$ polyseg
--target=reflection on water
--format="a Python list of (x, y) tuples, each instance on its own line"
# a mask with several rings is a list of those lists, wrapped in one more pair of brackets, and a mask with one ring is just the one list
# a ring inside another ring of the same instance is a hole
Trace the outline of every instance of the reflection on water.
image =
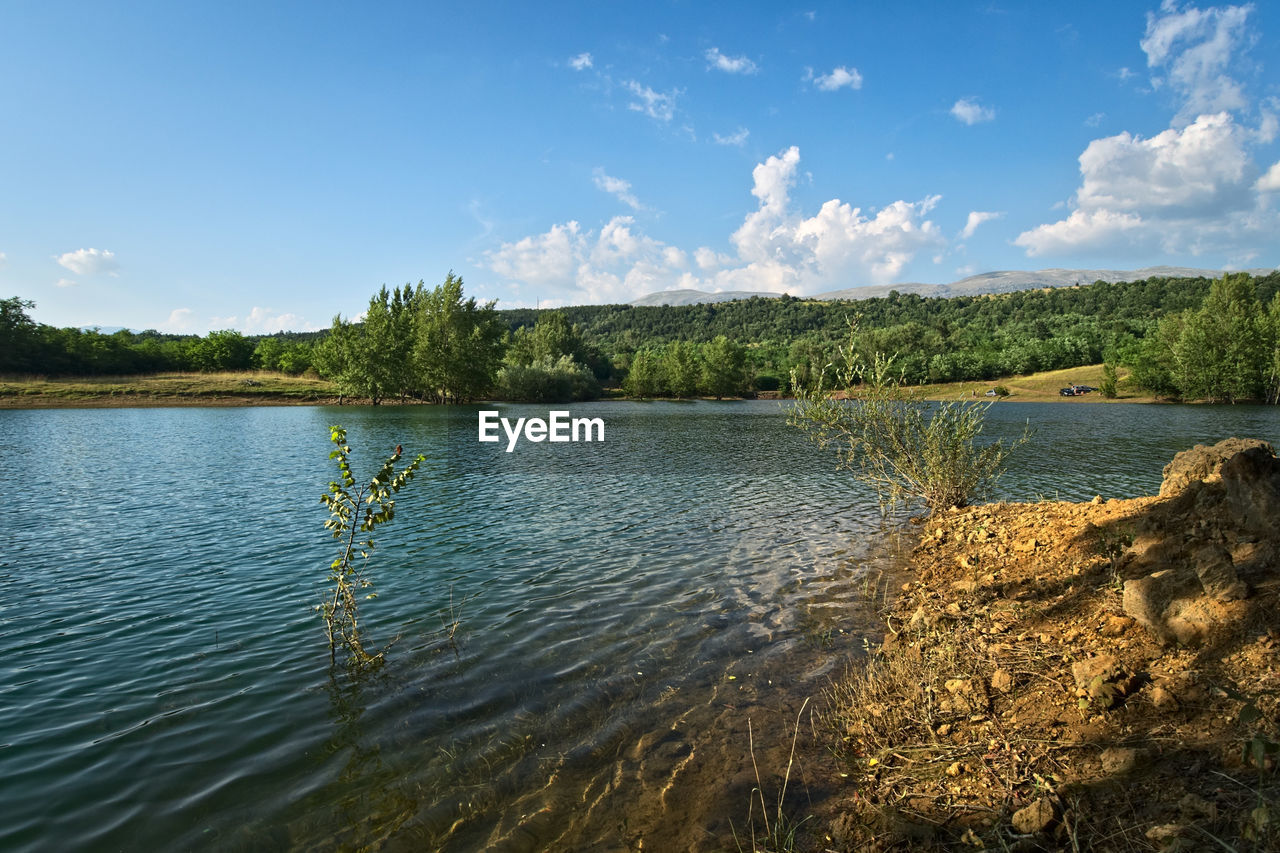
[[(325, 849), (371, 845), (385, 849), (619, 849), (643, 839), (650, 849), (714, 849), (724, 846), (755, 782), (746, 732), (752, 720), (761, 772), (784, 766), (786, 737), (802, 704), (859, 649), (865, 629), (855, 605), (868, 594), (867, 572), (890, 565), (875, 501), (786, 426), (778, 403), (616, 403), (574, 407), (574, 414), (606, 419), (604, 444), (478, 444), (475, 408), (219, 409), (0, 412), (4, 435), (0, 483), (14, 504), (0, 568), (0, 769), (11, 819), (0, 823), (3, 849)], [(1029, 417), (1038, 433), (1000, 486), (1012, 498), (1117, 496), (1156, 490), (1161, 465), (1179, 448), (1236, 433), (1280, 440), (1278, 413), (1271, 409), (1002, 404), (993, 409), (989, 433), (1013, 436)], [(363, 625), (375, 644), (394, 640), (389, 664), (371, 679), (331, 678), (317, 603), (331, 556), (318, 497), (330, 476), (326, 425), (346, 425), (359, 470), (367, 471), (398, 443), (429, 458), (379, 542), (371, 569), (380, 597), (364, 606)], [(462, 620), (455, 650), (441, 636), (452, 610)], [(502, 406), (505, 416), (546, 415), (534, 407)]]

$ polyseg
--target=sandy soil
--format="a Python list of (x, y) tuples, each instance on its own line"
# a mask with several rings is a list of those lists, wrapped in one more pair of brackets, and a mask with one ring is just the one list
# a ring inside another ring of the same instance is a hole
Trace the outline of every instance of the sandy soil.
[(813, 805), (817, 823), (796, 849), (835, 850), (941, 849), (1046, 850), (1280, 850), (1280, 605), (1280, 589), (1256, 589), (1248, 618), (1200, 647), (1164, 646), (1122, 612), (1122, 551), (1133, 526), (1159, 499), (1097, 500), (1091, 503), (1000, 504), (947, 511), (921, 523), (921, 540), (910, 557), (911, 574), (885, 616), (887, 631), (882, 649), (828, 694), (823, 715), (839, 758), (839, 792)]

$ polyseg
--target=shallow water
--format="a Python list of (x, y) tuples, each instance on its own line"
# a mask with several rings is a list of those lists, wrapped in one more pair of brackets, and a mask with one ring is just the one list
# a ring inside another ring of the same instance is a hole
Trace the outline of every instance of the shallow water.
[[(522, 444), (512, 453), (476, 441), (476, 407), (47, 410), (0, 412), (0, 483), (8, 505), (0, 568), (0, 849), (111, 849), (623, 849), (638, 838), (690, 848), (723, 846), (753, 784), (747, 726), (751, 719), (762, 764), (783, 744), (804, 696), (815, 696), (867, 631), (853, 606), (871, 591), (867, 575), (887, 566), (886, 532), (871, 496), (792, 430), (773, 402), (576, 405), (573, 415), (605, 418), (603, 444)], [(1174, 451), (1235, 434), (1280, 441), (1280, 411), (1263, 408), (1072, 404), (995, 406), (988, 432), (1016, 436), (1028, 417), (1037, 433), (1001, 483), (1001, 496), (1081, 498), (1152, 493)], [(369, 567), (380, 597), (363, 608), (365, 635), (377, 644), (393, 641), (389, 664), (374, 678), (332, 677), (317, 604), (332, 551), (318, 498), (332, 474), (326, 426), (346, 425), (358, 472), (367, 472), (398, 443), (429, 458), (401, 500)], [(545, 407), (499, 406), (505, 416), (545, 415)], [(462, 623), (451, 645), (440, 629), (455, 617)]]

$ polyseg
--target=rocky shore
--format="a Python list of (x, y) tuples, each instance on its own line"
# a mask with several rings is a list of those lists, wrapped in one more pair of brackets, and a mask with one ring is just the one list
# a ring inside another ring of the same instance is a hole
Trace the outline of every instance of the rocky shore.
[(997, 504), (944, 511), (923, 521), (921, 539), (911, 556), (911, 575), (887, 613), (884, 645), (830, 692), (826, 712), (842, 771), (838, 795), (825, 799), (810, 841), (819, 850), (959, 849), (974, 850), (1280, 850), (1280, 461), (1266, 442), (1232, 439), (1181, 453), (1167, 466), (1159, 496), (1080, 503)]

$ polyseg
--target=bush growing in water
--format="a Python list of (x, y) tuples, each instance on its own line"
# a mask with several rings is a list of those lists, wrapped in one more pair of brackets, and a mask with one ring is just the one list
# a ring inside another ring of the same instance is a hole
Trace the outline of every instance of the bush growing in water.
[[(340, 543), (340, 554), (330, 565), (329, 579), (333, 586), (326, 598), (317, 608), (324, 616), (332, 657), (336, 657), (337, 646), (342, 645), (348, 650), (350, 664), (359, 667), (378, 661), (382, 654), (370, 655), (364, 648), (359, 634), (357, 590), (368, 590), (373, 584), (363, 570), (374, 547), (373, 532), (379, 525), (392, 521), (395, 513), (394, 495), (411, 479), (426, 457), (419, 455), (399, 472), (394, 471), (403, 450), (399, 445), (370, 481), (352, 492), (356, 482), (350, 466), (351, 447), (346, 444), (346, 434), (342, 426), (330, 427), (330, 439), (335, 446), (329, 457), (337, 461), (341, 479), (329, 483), (328, 492), (319, 499), (331, 512), (325, 526)], [(375, 597), (375, 592), (364, 595), (366, 599)], [(357, 554), (363, 562), (356, 564)]]
[(814, 388), (805, 387), (793, 378), (794, 403), (787, 422), (803, 430), (819, 446), (836, 445), (841, 465), (875, 489), (884, 512), (897, 503), (924, 502), (931, 513), (952, 506), (963, 506), (987, 492), (998, 480), (1009, 452), (1030, 438), (1027, 433), (1008, 447), (1001, 441), (979, 444), (986, 411), (995, 401), (987, 403), (946, 402), (936, 405), (908, 396), (900, 376), (891, 374), (892, 359), (877, 353), (870, 365), (862, 361), (851, 347), (841, 347), (843, 366), (837, 369), (837, 379), (847, 387), (858, 386), (856, 399), (837, 401), (823, 385), (824, 373)]

